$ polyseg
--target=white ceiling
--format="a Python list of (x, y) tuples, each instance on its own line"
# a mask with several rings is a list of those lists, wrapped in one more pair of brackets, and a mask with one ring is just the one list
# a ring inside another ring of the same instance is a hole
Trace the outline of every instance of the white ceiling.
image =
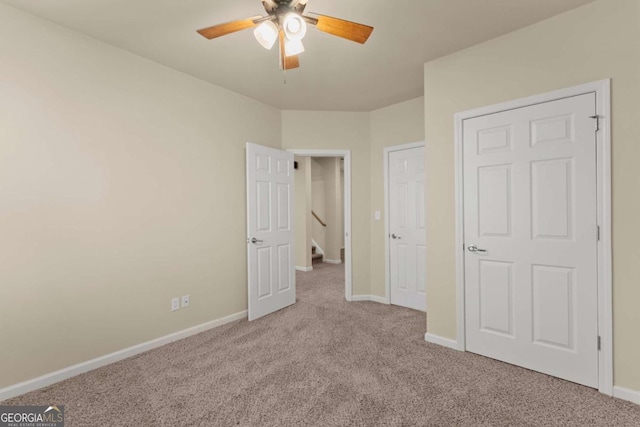
[(433, 59), (512, 31), (593, 1), (592, 0), (309, 0), (307, 11), (329, 15), (374, 26), (375, 30), (366, 45), (361, 45), (310, 29), (304, 41), (306, 52), (300, 56), (301, 67), (285, 74), (278, 68), (277, 47), (268, 52), (258, 44), (249, 30), (208, 41), (196, 33), (197, 29), (232, 20), (264, 13), (260, 0), (0, 0), (7, 4), (76, 30), (154, 61), (282, 109), (368, 111), (420, 96), (423, 92), (423, 64)]

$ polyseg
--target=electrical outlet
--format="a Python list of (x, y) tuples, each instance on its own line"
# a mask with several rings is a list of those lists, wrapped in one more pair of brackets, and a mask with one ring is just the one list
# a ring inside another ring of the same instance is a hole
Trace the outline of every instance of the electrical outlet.
[(183, 296), (182, 297), (182, 308), (188, 307), (190, 304), (190, 297), (189, 295), (185, 295)]
[(171, 300), (171, 311), (175, 311), (180, 309), (180, 299), (176, 297)]

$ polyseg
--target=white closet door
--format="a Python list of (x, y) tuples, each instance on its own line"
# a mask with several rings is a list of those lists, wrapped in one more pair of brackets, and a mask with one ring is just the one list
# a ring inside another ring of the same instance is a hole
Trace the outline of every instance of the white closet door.
[(470, 119), (464, 122), (464, 187), (465, 305), (467, 350), (592, 387), (598, 387), (597, 300), (597, 249), (596, 136), (593, 116), (595, 112), (595, 93), (573, 97)]

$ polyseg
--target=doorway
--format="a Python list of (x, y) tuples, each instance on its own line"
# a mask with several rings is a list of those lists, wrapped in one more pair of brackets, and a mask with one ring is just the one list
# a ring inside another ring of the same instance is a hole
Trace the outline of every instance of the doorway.
[[(295, 186), (296, 214), (296, 270), (307, 272), (313, 269), (313, 256), (317, 257), (317, 262), (332, 264), (344, 264), (345, 286), (345, 300), (352, 301), (351, 217), (351, 154), (349, 150), (288, 150), (298, 162)], [(315, 207), (313, 193), (315, 188), (316, 192)], [(315, 186), (313, 175), (315, 165)]]

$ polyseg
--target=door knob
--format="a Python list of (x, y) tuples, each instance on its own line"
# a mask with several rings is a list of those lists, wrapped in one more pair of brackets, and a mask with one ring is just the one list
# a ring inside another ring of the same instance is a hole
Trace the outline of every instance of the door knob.
[(476, 252), (483, 253), (488, 252), (484, 249), (481, 249), (479, 248), (475, 245), (471, 245), (467, 247), (470, 252)]
[(393, 234), (390, 236), (394, 239), (402, 239), (401, 237), (396, 235), (397, 234)]
[(254, 237), (251, 239), (251, 243), (255, 244), (262, 243), (263, 243), (263, 240), (260, 240)]

